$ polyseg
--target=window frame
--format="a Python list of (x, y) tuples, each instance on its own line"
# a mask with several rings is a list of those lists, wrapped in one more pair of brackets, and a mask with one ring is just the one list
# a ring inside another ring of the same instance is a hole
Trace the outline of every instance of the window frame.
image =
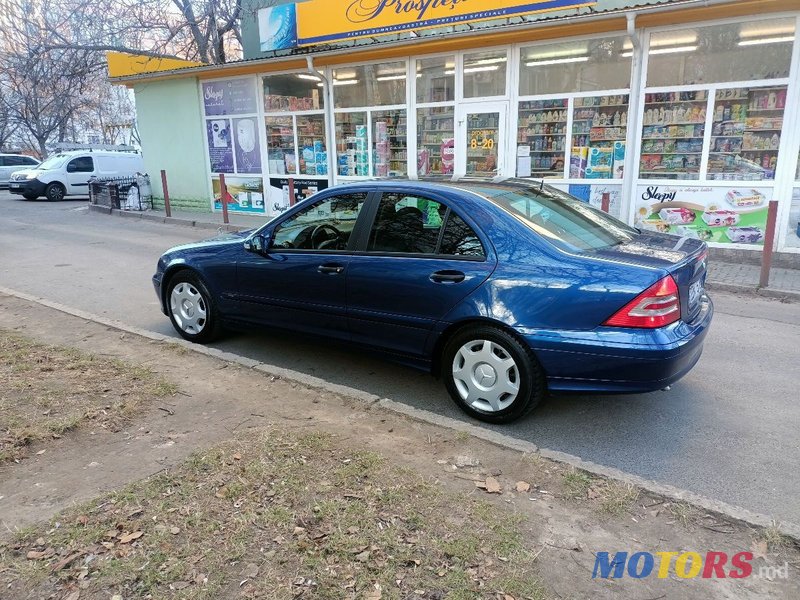
[[(91, 173), (95, 171), (95, 164), (92, 156), (78, 156), (74, 157), (67, 162), (65, 169), (67, 173)], [(87, 159), (91, 165), (91, 169), (87, 170), (83, 169), (70, 169), (70, 167), (73, 163)]]
[[(372, 205), (365, 217), (365, 225), (360, 233), (363, 237), (359, 239), (357, 250), (352, 254), (362, 256), (380, 256), (390, 258), (420, 258), (432, 260), (458, 260), (474, 262), (486, 262), (490, 260), (491, 248), (487, 241), (483, 232), (461, 213), (453, 208), (452, 203), (438, 194), (430, 193), (426, 190), (420, 191), (416, 189), (401, 188), (382, 189), (373, 193), (370, 201)], [(446, 211), (443, 218), (437, 241), (436, 253), (413, 253), (380, 251), (368, 250), (369, 241), (376, 220), (379, 207), (384, 194), (397, 194), (413, 196), (435, 202), (445, 207)], [(461, 218), (471, 229), (479, 241), (484, 252), (483, 256), (448, 255), (439, 253), (445, 229), (448, 223), (451, 212)]]

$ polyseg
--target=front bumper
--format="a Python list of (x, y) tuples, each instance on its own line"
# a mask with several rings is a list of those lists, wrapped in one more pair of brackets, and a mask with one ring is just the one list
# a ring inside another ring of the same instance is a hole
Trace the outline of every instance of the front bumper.
[(155, 289), (155, 292), (158, 298), (161, 309), (164, 314), (168, 316), (167, 308), (165, 304), (164, 296), (162, 292), (162, 288), (163, 272), (158, 271), (152, 278), (152, 282)]
[(547, 375), (549, 390), (556, 392), (635, 393), (659, 390), (679, 380), (693, 368), (702, 354), (703, 343), (711, 322), (714, 310), (712, 301), (705, 297), (700, 311), (690, 324), (682, 321), (656, 330), (603, 327), (590, 331), (563, 332), (559, 331), (524, 330), (520, 331), (538, 358)]
[(45, 195), (46, 184), (35, 178), (30, 180), (10, 181), (8, 185), (10, 193), (21, 195), (29, 195), (33, 197), (34, 193), (37, 197)]

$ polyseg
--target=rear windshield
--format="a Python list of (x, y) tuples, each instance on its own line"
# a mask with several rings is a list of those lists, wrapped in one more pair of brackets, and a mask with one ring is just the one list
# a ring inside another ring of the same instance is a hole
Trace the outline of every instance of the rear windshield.
[(636, 230), (618, 220), (570, 195), (550, 187), (482, 186), (470, 186), (473, 190), (516, 217), (553, 244), (570, 251), (584, 251), (598, 249), (620, 244), (628, 241), (638, 234)]

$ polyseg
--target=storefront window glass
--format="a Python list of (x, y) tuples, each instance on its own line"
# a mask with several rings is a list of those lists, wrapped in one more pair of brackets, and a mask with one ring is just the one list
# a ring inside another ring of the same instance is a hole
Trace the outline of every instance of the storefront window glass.
[(569, 178), (606, 179), (622, 179), (624, 165), (626, 132), (628, 117), (628, 95), (608, 95), (610, 96), (579, 97), (574, 100), (572, 148), (569, 169)]
[(353, 113), (336, 113), (335, 122), (337, 153), (337, 171), (339, 176), (369, 176), (369, 154), (367, 120), (367, 112), (357, 112)]
[(678, 30), (655, 33), (651, 35), (647, 82), (649, 86), (661, 86), (781, 78), (788, 77), (795, 30), (795, 21), (792, 17)]
[(466, 173), (470, 175), (491, 177), (498, 174), (499, 140), (500, 113), (495, 112), (469, 114), (466, 124), (468, 144), (466, 158)]
[(455, 60), (453, 56), (439, 57), (416, 60), (416, 95), (418, 103), (426, 103), (454, 101), (455, 95), (455, 75), (454, 68)]
[(328, 172), (328, 162), (325, 141), (326, 137), (325, 130), (325, 115), (297, 115), (297, 138), (299, 146), (298, 166), (300, 175), (327, 176)]
[(319, 110), (324, 108), (324, 94), (321, 79), (309, 73), (300, 73), (296, 74), (263, 76), (264, 108), (266, 112), (294, 112), (308, 110)]
[(378, 177), (397, 176), (404, 176), (407, 172), (407, 133), (406, 110), (390, 110), (386, 111), (371, 111), (373, 150), (373, 175)]
[(772, 87), (727, 89), (720, 89), (716, 93), (708, 171), (708, 179), (749, 180), (774, 179), (780, 141), (787, 90), (786, 86)]
[(549, 177), (563, 178), (565, 169), (564, 159), (567, 138), (568, 98), (525, 101), (519, 103), (519, 121), (517, 154), (530, 158), (530, 169), (527, 168), (527, 160), (524, 168), (518, 165), (518, 176)]
[(454, 166), (454, 105), (419, 109), (417, 113), (418, 145), (418, 175), (423, 176), (433, 174), (452, 174)]
[(706, 119), (707, 90), (693, 91), (650, 93), (645, 96), (640, 167), (640, 178), (699, 179)]
[(632, 47), (624, 36), (604, 39), (595, 39), (576, 42), (534, 46), (522, 49), (520, 60), (520, 95), (525, 96), (611, 89), (626, 89), (630, 87)]
[(406, 103), (406, 63), (402, 61), (377, 65), (356, 66), (335, 69), (333, 73), (334, 99), (336, 108), (347, 108), (389, 105), (398, 105)]
[(463, 64), (464, 94), (465, 98), (501, 96), (506, 94), (507, 67), (508, 60), (506, 50), (465, 54)]
[(297, 157), (294, 140), (293, 116), (267, 116), (265, 120), (266, 126), (267, 148), (269, 172), (273, 174), (297, 174)]

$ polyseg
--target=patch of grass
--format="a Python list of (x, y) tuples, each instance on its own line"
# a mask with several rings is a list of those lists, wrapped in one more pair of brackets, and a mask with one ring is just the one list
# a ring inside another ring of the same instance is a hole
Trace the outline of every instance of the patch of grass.
[(770, 526), (762, 529), (758, 534), (757, 539), (766, 543), (769, 552), (776, 552), (782, 550), (791, 546), (793, 542), (791, 538), (783, 534), (775, 521), (773, 521)]
[(89, 421), (96, 425), (113, 431), (117, 430), (151, 398), (171, 395), (177, 392), (177, 387), (144, 367), (131, 365), (118, 360), (101, 358), (74, 349), (42, 345), (11, 331), (0, 330), (0, 429), (0, 462), (23, 459), (27, 445), (63, 435)]
[(638, 499), (639, 491), (636, 487), (630, 484), (625, 484), (612, 481), (607, 481), (600, 491), (601, 496), (600, 505), (601, 510), (606, 513), (617, 516), (622, 514), (629, 510), (632, 504)]
[[(8, 586), (13, 597), (64, 597), (80, 580), (88, 597), (176, 597), (222, 600), (255, 597), (281, 600), (302, 597), (325, 599), (362, 598), (380, 585), (384, 598), (440, 598), (472, 600), (506, 593), (518, 598), (543, 598), (540, 585), (533, 574), (535, 556), (528, 551), (522, 531), (523, 517), (498, 504), (467, 494), (452, 494), (414, 471), (392, 467), (383, 456), (349, 446), (336, 437), (279, 429), (254, 432), (189, 458), (182, 466), (60, 514), (48, 525), (21, 532), (13, 543), (0, 550), (0, 586)], [(51, 577), (50, 570), (60, 559), (77, 552), (86, 553)], [(51, 547), (54, 555), (26, 561), (27, 552), (45, 552)], [(259, 573), (243, 575), (243, 569), (252, 562)], [(95, 557), (87, 564), (83, 557)]]
[(696, 511), (689, 504), (682, 502), (673, 502), (669, 504), (668, 509), (676, 521), (680, 523), (683, 527), (688, 528), (692, 521)]
[(588, 473), (573, 468), (563, 474), (564, 497), (570, 499), (586, 499), (588, 490), (592, 483), (592, 479)]

